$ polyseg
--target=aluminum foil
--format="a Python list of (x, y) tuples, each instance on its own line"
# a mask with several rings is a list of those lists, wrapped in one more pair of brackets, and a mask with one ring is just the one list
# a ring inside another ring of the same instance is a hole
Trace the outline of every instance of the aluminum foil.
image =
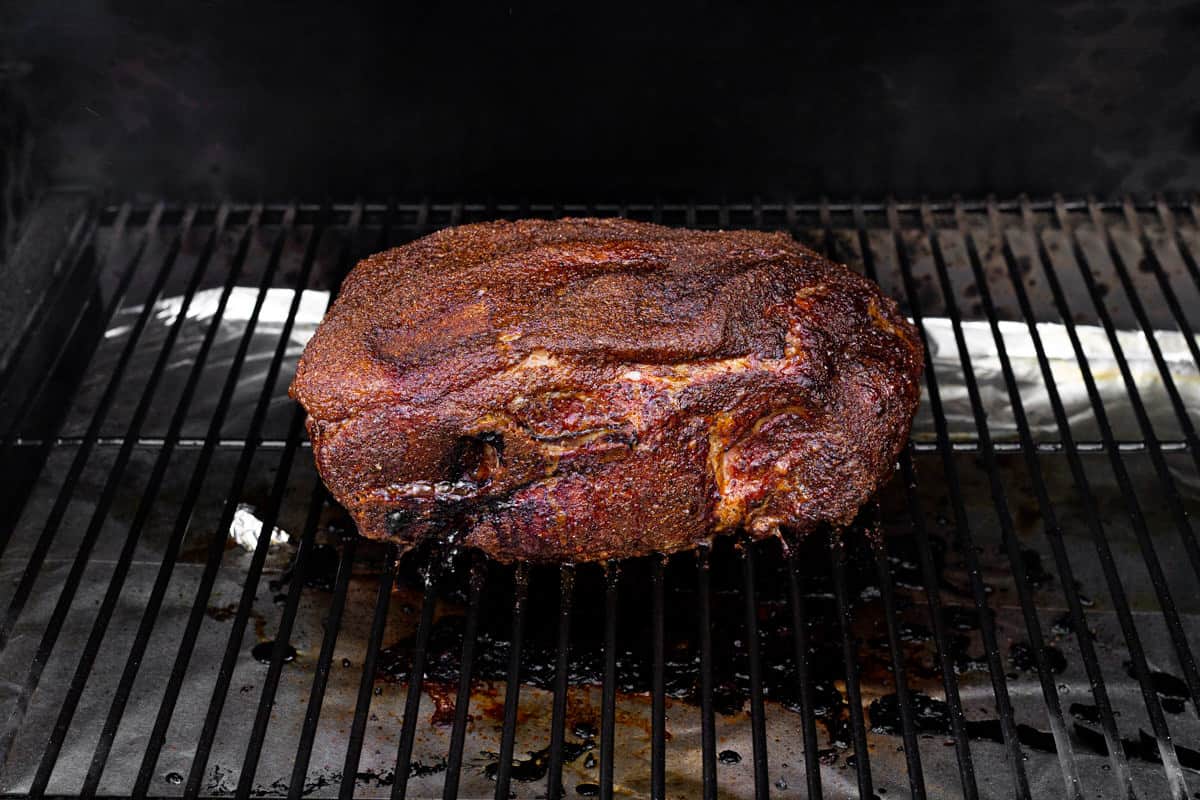
[[(1107, 333), (1100, 326), (1073, 326), (1116, 439), (1140, 440), (1145, 438)], [(963, 321), (962, 332), (992, 438), (1001, 441), (1017, 441), (1017, 426), (1003, 377), (1001, 361), (989, 323), (982, 321)], [(950, 436), (959, 441), (979, 438), (953, 328), (948, 318), (935, 317), (923, 319)], [(1066, 325), (1039, 321), (1036, 326), (1076, 441), (1098, 442), (1102, 437)], [(998, 322), (1032, 435), (1040, 441), (1058, 441), (1060, 437), (1031, 335), (1026, 324), (1005, 320)], [(275, 346), (274, 339), (286, 319), (294, 292), (284, 289), (269, 290), (259, 315), (257, 333), (245, 360), (226, 428), (231, 434), (243, 428), (251, 415)], [(1121, 330), (1114, 334), (1157, 438), (1168, 442), (1183, 439), (1181, 426), (1144, 332)], [(255, 304), (257, 289), (237, 286), (231, 294), (208, 360), (211, 374), (220, 375), (228, 369)], [(198, 291), (186, 314), (196, 325), (185, 327), (167, 369), (166, 383), (182, 383), (202, 340), (205, 325), (217, 309), (221, 289)], [(1200, 408), (1200, 376), (1182, 333), (1157, 329), (1153, 335), (1185, 408)], [(329, 292), (306, 290), (289, 337), (280, 383), (272, 397), (273, 412), (289, 404), (283, 390), (301, 351), (322, 318), (329, 299)], [(153, 356), (180, 312), (183, 299), (175, 296), (157, 303), (153, 324), (143, 335), (145, 357), (134, 361), (129, 370), (132, 381), (144, 381), (154, 366)], [(100, 392), (119, 354), (118, 347), (105, 348), (85, 387), (81, 408), (91, 408), (85, 401)], [(193, 401), (186, 432), (200, 436), (217, 400), (217, 391), (199, 394)], [(916, 441), (933, 441), (935, 430), (926, 391), (914, 428)], [(142, 308), (133, 305), (122, 310), (105, 338), (116, 341), (127, 335)], [(133, 404), (139, 399), (133, 392), (118, 399), (118, 403)], [(280, 434), (280, 425), (274, 424), (267, 434)]]
[[(256, 549), (263, 530), (263, 521), (256, 515), (254, 506), (241, 502), (237, 507), (229, 529), (229, 536), (231, 541), (248, 552), (252, 552)], [(288, 533), (277, 527), (272, 527), (269, 545), (272, 547), (289, 543), (291, 538)]]
[[(1066, 325), (1041, 321), (1035, 324), (1075, 439), (1091, 443), (1101, 438), (1094, 408), (1088, 394), (1081, 362), (1077, 359)], [(1077, 325), (1074, 329), (1107, 416), (1118, 440), (1149, 438), (1139, 429), (1132, 401), (1108, 334), (1099, 326)], [(991, 437), (1000, 440), (1017, 440), (1017, 426), (1002, 373), (1002, 362), (988, 321), (965, 321), (961, 327), (974, 377), (978, 384)], [(1021, 400), (1034, 440), (1059, 441), (1060, 436), (1032, 337), (1025, 322), (999, 321), (999, 327), (1020, 394)], [(924, 320), (923, 327), (932, 354), (947, 423), (953, 438), (977, 439), (977, 427), (971, 410), (963, 367), (950, 319), (932, 318)], [(1116, 331), (1116, 338), (1141, 401), (1146, 409), (1154, 431), (1162, 440), (1181, 439), (1180, 423), (1145, 334), (1140, 331)], [(1183, 333), (1159, 330), (1152, 333), (1186, 409), (1200, 407), (1200, 377)], [(919, 437), (927, 437), (934, 428), (925, 394), (917, 428)]]

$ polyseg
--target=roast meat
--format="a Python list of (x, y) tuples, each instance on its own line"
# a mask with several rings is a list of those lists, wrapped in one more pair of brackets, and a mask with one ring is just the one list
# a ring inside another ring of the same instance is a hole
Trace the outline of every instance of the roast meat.
[(742, 530), (757, 538), (774, 534), (782, 527), (801, 535), (823, 522), (846, 523), (892, 473), (918, 403), (922, 356), (918, 333), (874, 283), (813, 253), (782, 233), (690, 231), (612, 218), (482, 223), (443, 230), (358, 263), (304, 353), (290, 392), (305, 407), (317, 468), (334, 497), (349, 510), (363, 535), (410, 547), (427, 537), (440, 537), (508, 561), (587, 561), (686, 550), (722, 532)]

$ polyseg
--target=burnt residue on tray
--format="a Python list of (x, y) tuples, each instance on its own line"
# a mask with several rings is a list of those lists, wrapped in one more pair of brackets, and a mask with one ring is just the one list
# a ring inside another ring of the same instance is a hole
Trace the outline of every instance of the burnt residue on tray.
[[(852, 726), (844, 688), (846, 679), (840, 627), (826, 623), (837, 618), (828, 534), (797, 543), (806, 615), (809, 619), (807, 663), (814, 714), (823, 731), (823, 744), (840, 752), (852, 748)], [(716, 542), (710, 563), (714, 711), (723, 715), (748, 714), (750, 689), (741, 562), (733, 542)], [(789, 710), (799, 713), (801, 703), (787, 565), (775, 542), (757, 546), (757, 617), (764, 697)], [(684, 553), (667, 562), (665, 610), (665, 693), (673, 701), (700, 706), (701, 689), (696, 558)], [(880, 591), (872, 551), (879, 541), (852, 529), (840, 534), (851, 551), (846, 566), (849, 599), (855, 607), (852, 634), (859, 644), (859, 673), (864, 686), (879, 685), (866, 696), (894, 690)], [(426, 651), (423, 691), (435, 701), (431, 724), (447, 725), (453, 722), (468, 598), (467, 570), (460, 565), (444, 573)], [(617, 689), (624, 695), (646, 696), (652, 691), (652, 616), (646, 613), (645, 587), (651, 586), (652, 560), (623, 562), (620, 585), (639, 589), (620, 594), (616, 660)], [(555, 680), (559, 597), (558, 570), (534, 570), (530, 576), (520, 678), (522, 684), (552, 692)], [(604, 574), (600, 568), (581, 566), (576, 570), (567, 683), (571, 686), (601, 686), (604, 674), (604, 604), (584, 600), (604, 595)], [(503, 568), (497, 566), (484, 588), (472, 676), (477, 685), (500, 686), (506, 680), (511, 646), (511, 580)], [(924, 599), (899, 590), (895, 599), (901, 614), (899, 637), (910, 681), (924, 686), (941, 685), (934, 643)], [(977, 609), (945, 605), (943, 611), (956, 674), (987, 670), (978, 636), (980, 617)], [(404, 637), (384, 646), (376, 663), (376, 680), (407, 684), (417, 638), (412, 627)], [(906, 570), (919, 555), (906, 532), (886, 542), (894, 569)], [(401, 563), (399, 593), (415, 597), (424, 575), (420, 559), (407, 559)], [(521, 775), (539, 772), (542, 760), (532, 752), (513, 767)], [(946, 580), (952, 596), (968, 594)]]
[[(712, 613), (714, 649), (714, 705), (719, 714), (741, 712), (749, 698), (749, 682), (738, 555), (730, 552), (715, 554), (712, 560)], [(698, 705), (700, 688), (695, 562), (687, 555), (670, 562), (666, 614), (666, 693), (670, 698)], [(537, 573), (530, 581), (526, 633), (522, 650), (521, 683), (544, 689), (553, 689), (557, 655), (558, 577)], [(758, 604), (759, 630), (763, 658), (772, 668), (763, 672), (767, 697), (795, 709), (800, 708), (789, 607), (785, 599), (769, 599)], [(616, 660), (619, 692), (645, 695), (652, 689), (651, 624), (641, 593), (628, 593), (621, 598)], [(490, 580), (480, 607), (490, 610), (481, 617), (473, 676), (477, 681), (502, 681), (507, 675), (510, 647), (509, 582)], [(573, 606), (568, 682), (572, 685), (600, 685), (604, 679), (604, 604), (580, 601)], [(455, 588), (448, 588), (429, 637), (424, 684), (457, 685), (465, 619)], [(809, 666), (815, 679), (817, 713), (836, 717), (845, 703), (834, 682), (844, 680), (839, 639), (833, 633), (813, 628)], [(416, 634), (384, 647), (377, 662), (377, 680), (407, 682)], [(815, 618), (832, 618), (834, 605), (827, 572), (816, 575), (807, 601)], [(575, 597), (603, 596), (604, 588), (602, 571), (580, 568), (576, 577)], [(649, 586), (651, 562), (627, 562), (622, 568), (623, 585)], [(784, 580), (764, 568), (759, 581)], [(786, 598), (786, 593), (763, 591), (762, 597)]]
[[(945, 702), (920, 692), (910, 693), (915, 731), (921, 734), (948, 736), (952, 733), (950, 710)], [(1074, 740), (1083, 745), (1083, 749), (1096, 755), (1107, 756), (1109, 751), (1102, 733), (1088, 726), (1099, 724), (1101, 714), (1095, 705), (1073, 703), (1068, 712), (1077, 720), (1073, 727)], [(894, 693), (879, 698), (871, 703), (868, 713), (872, 732), (899, 736), (902, 729), (898, 698)], [(1142, 729), (1137, 737), (1122, 738), (1122, 746), (1127, 758), (1153, 763), (1161, 763), (1157, 741)], [(1016, 724), (1017, 738), (1023, 746), (1040, 752), (1057, 753), (1057, 748), (1051, 733), (1026, 724)], [(999, 719), (964, 720), (964, 730), (970, 740), (1003, 743), (1003, 732)], [(1174, 746), (1182, 766), (1200, 772), (1200, 752), (1175, 743)]]
[(738, 764), (742, 761), (742, 757), (737, 751), (726, 749), (718, 753), (718, 761), (723, 764), (730, 765)]
[[(1163, 710), (1168, 713), (1179, 714), (1184, 712), (1189, 695), (1187, 684), (1181, 678), (1159, 670), (1151, 670), (1149, 674), (1150, 684), (1158, 696)], [(1124, 666), (1127, 674), (1136, 681), (1137, 677), (1131, 661), (1125, 661)]]
[[(913, 717), (914, 727), (918, 733), (948, 736), (952, 733), (951, 714), (948, 704), (921, 692), (913, 692), (910, 696), (914, 712)], [(893, 693), (881, 697), (871, 703), (868, 713), (873, 732), (890, 735), (900, 735), (902, 726), (897, 695)], [(964, 720), (964, 730), (970, 740), (1004, 743), (1003, 734), (999, 719), (994, 719)], [(1018, 740), (1026, 747), (1043, 752), (1056, 753), (1057, 749), (1051, 734), (1028, 725), (1016, 725)]]
[(1026, 578), (1033, 587), (1038, 588), (1051, 583), (1054, 579), (1054, 575), (1045, 569), (1041, 556), (1036, 550), (1024, 549), (1019, 552)]
[[(1024, 672), (1036, 671), (1037, 667), (1036, 655), (1031, 645), (1027, 642), (1014, 642), (1010, 648), (1010, 663), (1014, 669)], [(1066, 659), (1062, 651), (1053, 645), (1045, 645), (1042, 651), (1043, 657), (1050, 672), (1054, 674), (1061, 674), (1066, 668), (1067, 664)]]
[(1092, 704), (1076, 703), (1072, 703), (1069, 708), (1070, 715), (1080, 721), (1096, 724), (1100, 723), (1101, 714), (1098, 706)]
[[(849, 626), (862, 694), (876, 734), (899, 735), (899, 720), (887, 624), (875, 548), (883, 547), (894, 587), (895, 634), (921, 733), (949, 735), (945, 703), (930, 696), (942, 693), (943, 680), (926, 591), (930, 578), (940, 595), (940, 625), (955, 681), (986, 680), (987, 668), (980, 623), (999, 624), (993, 609), (976, 607), (958, 547), (946, 544), (959, 536), (948, 519), (932, 525), (920, 541), (904, 511), (884, 512), (881, 529), (861, 523), (841, 532), (825, 531), (790, 544), (808, 622), (806, 664), (822, 764), (844, 763), (855, 741), (846, 691), (847, 677), (832, 560), (834, 536), (844, 550), (845, 600), (850, 605)], [(436, 605), (427, 643), (423, 690), (435, 703), (427, 723), (444, 727), (453, 723), (470, 592), (470, 553), (451, 554), (447, 563), (429, 549), (401, 560), (393, 608), (407, 620), (379, 654), (375, 675), (377, 682), (408, 683), (416, 641), (415, 624), (431, 563), (440, 563)], [(750, 683), (741, 543), (722, 538), (711, 547), (709, 566), (713, 709), (722, 716), (749, 715)], [(794, 713), (802, 709), (791, 604), (789, 562), (778, 541), (750, 546), (756, 565), (756, 617), (764, 699)], [(701, 706), (698, 559), (685, 552), (665, 561), (665, 692), (670, 702)], [(513, 588), (511, 569), (491, 563), (480, 597), (470, 718), (501, 716), (510, 656)], [(621, 563), (615, 663), (619, 696), (646, 698), (653, 689), (653, 617), (647, 610), (655, 560), (637, 559)], [(605, 604), (605, 570), (594, 564), (575, 568), (567, 686), (601, 687), (605, 670)], [(555, 685), (560, 592), (558, 568), (530, 569), (519, 679), (522, 685), (552, 692)], [(515, 780), (539, 780), (547, 771), (548, 752), (532, 751), (514, 757), (511, 774)], [(1054, 753), (1053, 737), (1034, 726), (1018, 725), (1018, 738), (1028, 750)], [(975, 741), (1003, 742), (998, 720), (969, 720), (966, 734)], [(563, 748), (566, 761), (589, 757), (591, 736), (578, 732)], [(1036, 667), (1027, 644), (1017, 641), (1008, 654), (1015, 670)], [(1023, 567), (1039, 582), (1053, 581), (1033, 550), (1022, 555)], [(1064, 652), (1051, 644), (1044, 654), (1056, 674), (1067, 668)], [(1010, 567), (1002, 551), (996, 552), (990, 575)], [(484, 753), (483, 772), (494, 777), (499, 761)], [(927, 557), (933, 564), (932, 576), (921, 566)], [(569, 715), (568, 728), (579, 720)]]
[[(252, 657), (260, 663), (269, 664), (272, 660), (274, 649), (277, 641), (271, 640), (260, 642), (252, 647), (251, 652)], [(282, 660), (285, 664), (296, 659), (297, 653), (296, 649), (290, 644), (285, 644), (283, 648), (282, 656)]]
[[(1157, 740), (1144, 730), (1138, 729), (1138, 737), (1125, 737), (1121, 739), (1122, 748), (1127, 758), (1154, 764), (1161, 764), (1161, 757)], [(1109, 749), (1102, 733), (1077, 723), (1073, 727), (1075, 739), (1093, 753), (1105, 756), (1109, 755)], [(1181, 766), (1187, 769), (1200, 772), (1200, 752), (1173, 742), (1174, 750)]]
[[(531, 782), (540, 780), (546, 777), (550, 764), (550, 747), (527, 752), (525, 757), (515, 757), (512, 762), (510, 776), (513, 780), (521, 782)], [(586, 754), (590, 757), (597, 746), (594, 728), (587, 726), (586, 728), (576, 725), (573, 732), (582, 741), (575, 742), (568, 740), (563, 742), (562, 751), (563, 763), (571, 763)], [(486, 751), (483, 755), (488, 759), (483, 768), (484, 774), (489, 778), (494, 780), (499, 770), (499, 754)]]
[[(323, 591), (332, 591), (340, 558), (338, 548), (331, 544), (317, 544), (304, 556), (303, 573), (303, 586)], [(269, 587), (274, 592), (279, 592), (282, 588), (291, 584), (297, 565), (294, 559), (278, 578), (269, 582)]]

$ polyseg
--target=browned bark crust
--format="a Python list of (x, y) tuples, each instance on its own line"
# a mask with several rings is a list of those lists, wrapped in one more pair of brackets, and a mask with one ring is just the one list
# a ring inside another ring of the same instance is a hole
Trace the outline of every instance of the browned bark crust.
[(305, 351), (290, 392), (306, 409), (317, 467), (334, 497), (350, 511), (363, 535), (412, 545), (428, 535), (447, 536), (501, 560), (586, 561), (683, 550), (736, 527), (764, 537), (782, 525), (804, 533), (822, 522), (845, 523), (891, 474), (917, 408), (922, 358), (917, 332), (872, 282), (807, 250), (783, 234), (689, 231), (621, 220), (572, 219), (489, 223), (448, 229), (358, 263)]

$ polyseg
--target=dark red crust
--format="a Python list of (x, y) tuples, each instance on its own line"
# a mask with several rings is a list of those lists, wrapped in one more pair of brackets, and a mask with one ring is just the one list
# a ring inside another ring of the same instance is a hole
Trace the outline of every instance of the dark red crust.
[(352, 272), (302, 357), (290, 393), (306, 408), (317, 467), (334, 497), (350, 511), (364, 536), (412, 544), (429, 534), (445, 535), (501, 560), (586, 561), (689, 549), (719, 532), (742, 528), (761, 538), (781, 526), (805, 533), (824, 521), (845, 524), (891, 474), (917, 408), (922, 358), (917, 332), (872, 282), (801, 247), (785, 234), (688, 231), (612, 218), (487, 223), (448, 229), (364, 260)]

